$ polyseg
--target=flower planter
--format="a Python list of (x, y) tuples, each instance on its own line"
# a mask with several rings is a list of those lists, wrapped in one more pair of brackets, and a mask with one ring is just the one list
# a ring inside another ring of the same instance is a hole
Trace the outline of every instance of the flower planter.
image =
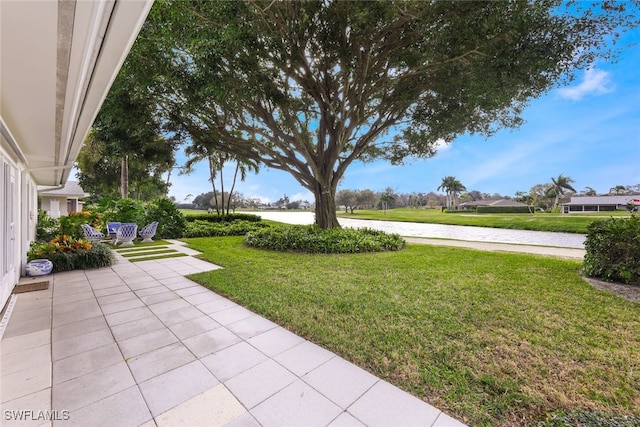
[(53, 264), (50, 260), (46, 259), (37, 259), (31, 261), (26, 264), (26, 274), (29, 276), (39, 276), (49, 274), (51, 273), (53, 268)]

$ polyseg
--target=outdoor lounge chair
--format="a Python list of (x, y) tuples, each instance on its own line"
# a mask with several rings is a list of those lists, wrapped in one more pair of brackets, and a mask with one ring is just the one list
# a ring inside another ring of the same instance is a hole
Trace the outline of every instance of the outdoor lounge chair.
[(116, 235), (116, 239), (114, 243), (116, 246), (119, 242), (123, 247), (128, 246), (133, 246), (133, 241), (137, 235), (137, 223), (122, 223), (118, 229)]
[(82, 224), (81, 226), (83, 230), (86, 239), (93, 243), (95, 243), (100, 241), (105, 238), (105, 235), (94, 228), (87, 224)]
[(121, 222), (107, 222), (107, 227), (106, 225), (107, 233), (108, 237), (112, 240), (115, 241), (118, 228), (121, 226)]
[(153, 241), (152, 239), (156, 233), (157, 225), (158, 227), (158, 223), (159, 222), (155, 221), (144, 227), (139, 231), (139, 235), (143, 238), (142, 242), (145, 243), (149, 243)]

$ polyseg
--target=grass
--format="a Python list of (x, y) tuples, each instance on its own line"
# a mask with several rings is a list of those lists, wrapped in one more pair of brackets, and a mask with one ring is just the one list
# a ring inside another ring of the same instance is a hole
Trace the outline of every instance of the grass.
[(586, 233), (588, 224), (595, 220), (607, 218), (614, 216), (629, 216), (628, 212), (623, 211), (609, 212), (569, 214), (538, 213), (532, 214), (476, 214), (472, 212), (449, 214), (433, 209), (398, 208), (385, 211), (380, 210), (357, 210), (352, 213), (338, 212), (339, 217), (358, 219), (370, 219), (392, 221), (426, 223), (473, 226), (555, 232)]
[(640, 416), (640, 306), (591, 287), (578, 276), (579, 262), (517, 254), (495, 253), (414, 244), (399, 252), (346, 255), (295, 254), (245, 248), (240, 237), (186, 239), (191, 247), (204, 253), (202, 257), (226, 268), (193, 275), (193, 279), (351, 361), (471, 425), (522, 425), (540, 420), (552, 412), (585, 409)]
[(158, 240), (156, 241), (144, 243), (140, 241), (135, 241), (133, 247), (124, 247), (112, 246), (112, 250), (117, 252), (132, 262), (144, 261), (187, 256), (187, 255), (173, 249), (169, 248), (169, 242), (162, 240)]

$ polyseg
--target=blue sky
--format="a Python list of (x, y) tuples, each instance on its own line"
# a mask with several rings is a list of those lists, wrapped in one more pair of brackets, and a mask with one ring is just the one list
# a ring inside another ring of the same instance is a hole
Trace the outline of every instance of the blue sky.
[[(514, 130), (502, 130), (490, 138), (465, 135), (439, 150), (434, 158), (417, 160), (405, 166), (393, 166), (383, 161), (364, 164), (353, 164), (347, 171), (339, 189), (382, 191), (389, 186), (399, 193), (436, 191), (444, 176), (453, 175), (470, 190), (512, 196), (518, 191), (528, 192), (533, 185), (549, 182), (560, 174), (570, 177), (576, 182), (572, 185), (579, 191), (588, 186), (603, 194), (616, 185), (640, 185), (640, 30), (636, 29), (634, 33), (627, 35), (625, 42), (636, 41), (636, 45), (625, 47), (615, 63), (597, 63), (593, 68), (579, 72), (576, 80), (569, 86), (552, 90), (539, 99), (533, 99), (524, 114), (525, 124)], [(258, 197), (266, 201), (276, 201), (285, 194), (292, 200), (307, 200), (313, 203), (313, 195), (301, 186), (287, 173), (263, 168), (258, 175), (250, 174), (245, 181), (237, 183), (236, 190), (246, 197)], [(182, 202), (189, 193), (194, 196), (211, 190), (206, 164), (202, 162), (191, 175), (173, 175), (170, 195)], [(230, 184), (232, 171), (225, 172), (225, 181)]]

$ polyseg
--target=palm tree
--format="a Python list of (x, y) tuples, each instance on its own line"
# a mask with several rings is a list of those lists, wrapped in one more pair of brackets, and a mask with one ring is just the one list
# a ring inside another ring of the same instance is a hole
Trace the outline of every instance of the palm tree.
[(466, 187), (457, 179), (453, 176), (447, 176), (443, 178), (440, 185), (437, 189), (438, 191), (443, 190), (445, 191), (447, 200), (446, 203), (448, 208), (452, 207), (455, 209), (457, 205), (457, 195), (466, 190)]
[(554, 197), (554, 202), (553, 207), (556, 208), (558, 207), (559, 200), (561, 196), (565, 194), (565, 190), (570, 190), (576, 193), (576, 190), (570, 185), (575, 181), (569, 177), (566, 177), (561, 174), (556, 178), (551, 177), (552, 181), (551, 188), (547, 192), (548, 197)]

